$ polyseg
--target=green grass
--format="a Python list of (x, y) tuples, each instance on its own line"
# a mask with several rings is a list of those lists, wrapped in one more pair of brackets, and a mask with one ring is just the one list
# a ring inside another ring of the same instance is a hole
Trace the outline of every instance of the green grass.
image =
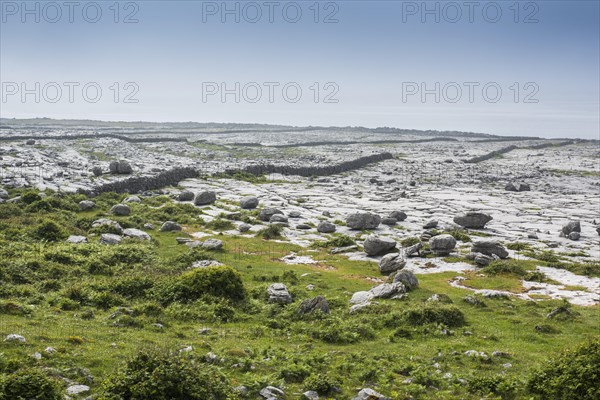
[[(305, 249), (283, 240), (217, 235), (225, 243), (223, 252), (190, 251), (186, 246), (177, 244), (175, 238), (205, 229), (195, 208), (175, 206), (163, 198), (144, 199), (141, 205), (132, 205), (132, 216), (115, 218), (124, 226), (143, 228), (145, 222), (159, 223), (167, 217), (184, 221), (185, 232), (148, 231), (153, 240), (145, 244), (132, 241), (116, 246), (99, 246), (97, 236), (90, 236), (91, 243), (77, 246), (60, 243), (40, 243), (30, 236), (38, 222), (49, 218), (70, 234), (90, 234), (86, 222), (104, 215), (123, 196), (108, 194), (96, 197), (97, 209), (87, 212), (54, 209), (41, 213), (27, 213), (0, 219), (0, 333), (2, 337), (12, 332), (28, 338), (25, 344), (0, 342), (0, 374), (29, 365), (56, 368), (78, 382), (77, 368), (88, 368), (93, 376), (92, 394), (100, 394), (102, 382), (140, 349), (158, 347), (176, 351), (190, 345), (200, 357), (211, 351), (225, 360), (218, 367), (233, 385), (248, 385), (253, 397), (265, 385), (285, 386), (286, 394), (300, 393), (314, 385), (327, 390), (329, 382), (337, 382), (341, 391), (332, 395), (336, 398), (352, 398), (360, 387), (371, 387), (395, 400), (411, 398), (480, 399), (488, 381), (481, 383), (480, 376), (500, 376), (516, 382), (515, 397), (530, 398), (524, 383), (533, 370), (567, 346), (597, 336), (600, 307), (573, 307), (579, 314), (570, 321), (547, 320), (546, 315), (563, 302), (548, 300), (535, 303), (512, 299), (485, 299), (487, 307), (474, 307), (461, 300), (473, 292), (448, 286), (457, 273), (419, 274), (419, 287), (402, 300), (378, 300), (379, 304), (360, 313), (348, 314), (349, 300), (354, 292), (371, 288), (381, 276), (375, 262), (351, 261), (341, 255), (330, 255), (327, 246)], [(235, 269), (243, 284), (247, 295), (241, 302), (195, 293), (200, 299), (161, 304), (158, 295), (181, 277), (191, 262), (209, 257)], [(464, 284), (469, 287), (520, 291), (521, 271), (528, 272), (547, 262), (535, 260), (512, 261), (517, 266), (469, 273)], [(299, 302), (321, 294), (329, 300), (331, 315), (298, 315)], [(285, 282), (294, 298), (292, 305), (274, 305), (267, 302), (266, 288), (273, 282)], [(511, 369), (501, 367), (507, 360), (493, 357), (487, 361), (462, 355), (471, 348), (489, 354), (497, 350), (510, 353)], [(318, 263), (306, 265), (288, 265), (279, 260), (292, 252), (312, 257)], [(424, 302), (435, 293), (447, 294), (454, 304), (440, 306)], [(432, 365), (438, 362), (442, 371), (472, 383), (472, 387), (441, 378)], [(68, 196), (61, 205), (68, 208), (81, 198)], [(42, 351), (49, 345), (58, 351), (51, 356)], [(39, 362), (30, 357), (35, 351), (44, 354)], [(198, 334), (200, 328), (211, 328), (209, 335)], [(343, 235), (333, 235), (331, 241), (343, 240)], [(414, 383), (402, 383), (409, 377)], [(313, 291), (305, 289), (311, 283)]]

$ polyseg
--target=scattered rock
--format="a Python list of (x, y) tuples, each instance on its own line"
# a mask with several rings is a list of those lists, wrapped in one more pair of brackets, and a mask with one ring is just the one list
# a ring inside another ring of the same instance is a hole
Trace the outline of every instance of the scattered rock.
[(302, 394), (302, 400), (319, 400), (319, 396), (317, 392), (315, 391), (307, 391)]
[(122, 201), (125, 203), (138, 203), (138, 204), (142, 202), (142, 201), (138, 196), (132, 195), (133, 196), (129, 196)]
[(84, 236), (72, 235), (68, 237), (66, 241), (69, 243), (77, 244), (88, 243), (88, 241), (87, 237)]
[(93, 209), (96, 205), (94, 201), (88, 200), (84, 200), (79, 202), (79, 207), (81, 211), (87, 211)]
[(395, 283), (399, 282), (403, 284), (408, 292), (418, 287), (418, 280), (414, 273), (409, 270), (404, 269), (399, 271), (394, 275), (393, 282)]
[(493, 219), (490, 215), (485, 213), (471, 211), (461, 215), (454, 217), (453, 221), (457, 224), (465, 228), (472, 229), (483, 229), (487, 223)]
[(351, 400), (390, 400), (390, 399), (377, 392), (372, 389), (368, 388), (364, 388), (359, 391), (356, 397), (355, 397)]
[(456, 244), (456, 239), (452, 236), (448, 234), (443, 234), (432, 237), (429, 241), (429, 245), (432, 252), (437, 255), (442, 256), (448, 255), (455, 248)]
[(369, 291), (372, 295), (373, 298), (389, 298), (398, 294), (404, 294), (407, 290), (401, 282), (395, 282), (393, 283), (384, 283), (374, 287)]
[(90, 386), (77, 384), (75, 385), (68, 386), (66, 390), (68, 395), (77, 395), (79, 394), (88, 392), (90, 390)]
[(401, 211), (392, 211), (389, 215), (390, 218), (393, 218), (400, 222), (405, 220), (407, 218), (407, 214)]
[(404, 250), (404, 253), (406, 257), (410, 257), (414, 255), (416, 252), (419, 256), (420, 255), (419, 252), (423, 246), (424, 245), (420, 242), (408, 247)]
[(469, 259), (473, 260), (476, 264), (483, 267), (489, 265), (493, 260), (494, 262), (494, 257), (489, 255), (483, 254), (478, 252), (472, 253), (474, 252), (467, 254), (466, 258)]
[(164, 232), (177, 231), (181, 231), (182, 229), (182, 227), (177, 223), (173, 221), (167, 221), (163, 223), (160, 229), (160, 231)]
[(193, 201), (195, 197), (195, 193), (189, 190), (184, 190), (180, 192), (178, 196), (178, 201), (183, 201), (181, 202), (189, 201)]
[(202, 244), (202, 248), (209, 250), (218, 250), (222, 249), (223, 245), (223, 241), (216, 239), (208, 239)]
[(151, 240), (151, 239), (150, 235), (143, 231), (138, 229), (132, 228), (128, 228), (123, 231), (123, 235), (127, 237), (129, 237), (141, 240)]
[(26, 341), (25, 337), (22, 336), (17, 334), (9, 334), (5, 337), (4, 341), (7, 342), (18, 342), (25, 343)]
[(269, 286), (267, 290), (269, 297), (269, 302), (276, 303), (285, 304), (290, 303), (293, 301), (292, 297), (287, 288), (287, 286), (281, 283), (274, 283)]
[(266, 207), (268, 208), (263, 208), (259, 213), (258, 217), (261, 221), (265, 222), (269, 222), (272, 216), (275, 215), (279, 214), (283, 215), (283, 212), (278, 209), (270, 207)]
[(96, 220), (92, 223), (92, 227), (95, 228), (102, 226), (106, 226), (110, 227), (121, 234), (123, 231), (123, 229), (119, 223), (113, 220), (102, 218), (97, 220)]
[(215, 260), (198, 260), (200, 261), (195, 261), (191, 266), (191, 268), (204, 268), (216, 266), (222, 266), (223, 264)]
[[(471, 250), (472, 253), (478, 253), (492, 257), (496, 256), (503, 259), (508, 257), (510, 255), (506, 249), (499, 241), (491, 239), (486, 239), (473, 242)], [(484, 259), (479, 259), (482, 261)]]
[(387, 275), (391, 273), (399, 270), (403, 268), (406, 264), (406, 260), (398, 253), (390, 253), (383, 256), (379, 263), (379, 268), (381, 273)]
[(397, 222), (398, 221), (394, 218), (390, 217), (386, 217), (381, 220), (381, 224), (388, 226), (394, 226)]
[(131, 174), (132, 172), (132, 168), (130, 164), (126, 161), (123, 160), (119, 161), (111, 161), (109, 165), (109, 170), (111, 174)]
[(130, 215), (131, 211), (131, 209), (128, 205), (124, 204), (118, 204), (113, 206), (110, 210), (112, 214), (120, 216), (126, 216)]
[(433, 295), (429, 297), (426, 301), (427, 302), (436, 302), (448, 304), (454, 303), (453, 302), (450, 297), (446, 294), (433, 294)]
[(562, 232), (565, 237), (569, 237), (567, 236), (572, 232), (581, 232), (581, 228), (580, 223), (579, 221), (571, 221), (562, 227)]
[(105, 234), (101, 234), (100, 241), (101, 244), (115, 245), (121, 243), (122, 239), (122, 237), (118, 235), (114, 234), (104, 233)]
[(259, 204), (259, 200), (257, 197), (253, 196), (246, 196), (248, 197), (243, 197), (240, 201), (240, 207), (243, 209), (256, 209)]
[(373, 295), (371, 292), (367, 291), (358, 291), (360, 292), (355, 292), (352, 296), (350, 300), (350, 304), (360, 304), (368, 302), (373, 299)]
[(368, 256), (373, 256), (382, 254), (396, 247), (396, 241), (390, 238), (384, 237), (380, 237), (373, 235), (368, 235), (363, 244), (364, 249)]
[(423, 225), (423, 229), (429, 229), (436, 228), (438, 225), (438, 221), (436, 220), (430, 220)]
[(36, 144), (36, 141), (33, 139), (28, 139), (25, 144), (28, 145), (30, 145), (31, 146)]
[(330, 313), (329, 305), (327, 301), (324, 297), (319, 295), (311, 299), (307, 299), (301, 302), (298, 312), (300, 314), (306, 314), (311, 313), (316, 311), (320, 311), (326, 314)]
[(208, 205), (212, 204), (216, 202), (216, 193), (213, 191), (204, 191), (197, 194), (194, 199), (194, 204), (197, 206), (201, 206)]
[(575, 231), (570, 233), (569, 232), (568, 237), (567, 235), (568, 239), (575, 241), (578, 241), (580, 238), (580, 232)]
[(508, 191), (517, 192), (530, 191), (531, 189), (529, 185), (525, 183), (519, 183), (521, 182), (514, 183), (510, 182), (512, 183), (508, 183), (505, 187), (505, 190)]
[(288, 214), (289, 217), (292, 218), (299, 218), (301, 217), (301, 213), (298, 211), (290, 211)]
[(243, 233), (249, 231), (251, 229), (251, 225), (244, 223), (243, 223), (238, 226), (238, 230)]
[(331, 255), (332, 254), (335, 254), (342, 253), (350, 251), (358, 250), (358, 246), (356, 245), (349, 245), (351, 246), (340, 247), (336, 247), (330, 250)]
[(9, 197), (9, 193), (4, 189), (0, 189), (0, 199), (7, 199)]
[(321, 233), (332, 233), (336, 231), (336, 227), (333, 223), (326, 221), (321, 221), (317, 227), (317, 231)]
[(284, 391), (278, 388), (272, 386), (268, 386), (260, 390), (259, 394), (265, 399), (270, 400), (282, 400), (286, 397)]
[(282, 214), (275, 214), (271, 216), (269, 220), (269, 223), (276, 223), (287, 224), (288, 222), (288, 217)]
[(310, 225), (302, 223), (303, 224), (300, 224), (296, 225), (296, 229), (303, 230), (309, 230), (313, 228)]
[(370, 229), (374, 229), (378, 227), (381, 221), (381, 217), (375, 214), (369, 213), (357, 213), (349, 215), (346, 219), (346, 223), (349, 228), (356, 230)]

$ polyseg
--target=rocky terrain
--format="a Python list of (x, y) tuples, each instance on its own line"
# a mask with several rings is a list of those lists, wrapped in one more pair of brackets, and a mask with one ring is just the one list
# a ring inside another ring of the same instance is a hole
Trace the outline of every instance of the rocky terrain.
[[(117, 384), (102, 384), (73, 370), (78, 352), (60, 344), (67, 336), (87, 347), (87, 372), (105, 361), (100, 344), (123, 348), (127, 355), (140, 348), (127, 341), (124, 329), (149, 343), (159, 343), (165, 329), (169, 345), (202, 357), (208, 365), (217, 365), (237, 384), (229, 397), (222, 393), (211, 398), (399, 399), (404, 398), (509, 398), (526, 393), (522, 381), (506, 392), (488, 382), (483, 390), (475, 383), (477, 366), (468, 364), (469, 376), (462, 376), (459, 356), (479, 362), (495, 376), (524, 372), (556, 343), (597, 336), (600, 295), (600, 152), (599, 142), (496, 137), (455, 132), (426, 132), (357, 128), (299, 128), (271, 126), (127, 124), (40, 120), (0, 120), (0, 143), (3, 264), (0, 276), (7, 284), (1, 295), (0, 330), (10, 355), (33, 358), (65, 381), (68, 397), (77, 398), (115, 394), (128, 398)], [(149, 282), (148, 294), (132, 297), (118, 289), (122, 275), (144, 280), (118, 262), (96, 266), (92, 253), (104, 260), (116, 257), (105, 252), (138, 244), (157, 259), (125, 261), (156, 276), (156, 283)], [(68, 285), (42, 272), (53, 265), (30, 266), (40, 237), (58, 246), (41, 257), (51, 263), (89, 265), (77, 274), (62, 273)], [(200, 270), (240, 277), (245, 288), (230, 290), (230, 276), (193, 294), (184, 291), (183, 278)], [(409, 351), (417, 334), (424, 337), (413, 355), (421, 361), (404, 371), (369, 345)], [(340, 357), (362, 357), (366, 364), (376, 359), (390, 368), (388, 377), (361, 369), (345, 381)], [(354, 326), (342, 326), (348, 338), (318, 331), (347, 319), (371, 327), (373, 336)], [(317, 361), (321, 372), (311, 371), (306, 360), (284, 368), (280, 365), (304, 353), (311, 358), (327, 353), (334, 362)], [(42, 322), (26, 323), (31, 316), (68, 325), (73, 334), (49, 332)], [(80, 319), (86, 312), (96, 313), (102, 329)], [(514, 308), (538, 307), (538, 311), (512, 318)], [(510, 323), (530, 331), (508, 337)], [(219, 330), (218, 337), (203, 338), (197, 329)], [(232, 317), (193, 316), (200, 309)], [(266, 326), (269, 331), (244, 342), (249, 333)], [(286, 351), (280, 335), (288, 337), (297, 349)], [(59, 344), (60, 357), (44, 348), (49, 343)], [(167, 311), (140, 311), (151, 302)], [(490, 326), (483, 308), (500, 318)], [(314, 315), (336, 316), (338, 322), (325, 318), (323, 327)], [(443, 317), (429, 317), (423, 309), (437, 309)], [(444, 342), (438, 356), (425, 350)], [(41, 298), (29, 292), (43, 281)], [(535, 346), (530, 343), (532, 335), (546, 335)], [(96, 373), (108, 376), (108, 368), (98, 367)], [(470, 381), (468, 391), (453, 387)], [(270, 351), (263, 340), (281, 348)], [(162, 263), (177, 266), (170, 273)], [(206, 300), (203, 293), (222, 300)], [(195, 311), (185, 308), (194, 300)], [(73, 294), (76, 289), (93, 295)], [(426, 374), (438, 377), (427, 382)]]

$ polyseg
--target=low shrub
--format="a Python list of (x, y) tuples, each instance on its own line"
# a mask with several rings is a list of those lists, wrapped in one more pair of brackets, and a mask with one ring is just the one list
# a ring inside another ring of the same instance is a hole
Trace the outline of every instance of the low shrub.
[(276, 224), (269, 224), (268, 226), (260, 230), (256, 235), (257, 237), (261, 237), (264, 239), (268, 240), (281, 237), (281, 234), (283, 230), (283, 226)]
[(34, 238), (51, 242), (59, 241), (64, 239), (68, 236), (64, 229), (58, 224), (52, 220), (47, 219), (44, 220), (34, 228), (32, 233)]
[(404, 312), (404, 317), (407, 322), (412, 325), (417, 326), (428, 324), (443, 324), (449, 327), (454, 327), (463, 326), (465, 323), (465, 317), (461, 310), (454, 306), (445, 306), (437, 305), (435, 306), (424, 306), (422, 307), (409, 309)]
[(516, 398), (519, 383), (503, 375), (479, 375), (468, 381), (468, 389), (471, 393), (483, 395), (487, 395), (491, 394), (499, 396), (503, 399), (512, 399)]
[(14, 373), (7, 374), (0, 377), (0, 400), (60, 400), (64, 399), (64, 383), (58, 379), (49, 376), (48, 373), (36, 368), (20, 369)]
[(525, 269), (515, 261), (511, 260), (495, 260), (497, 261), (492, 261), (489, 265), (483, 268), (482, 271), (488, 274), (494, 275), (501, 274), (514, 274), (519, 276), (523, 276), (527, 273)]
[(158, 400), (184, 399), (191, 400), (205, 400), (209, 399), (222, 400), (233, 398), (231, 387), (226, 377), (211, 365), (206, 365), (199, 366), (203, 361), (191, 355), (183, 353), (176, 353), (154, 350), (143, 350), (127, 361), (124, 367), (103, 383), (104, 394), (110, 399), (145, 400), (149, 399)]
[(600, 361), (600, 340), (596, 339), (563, 352), (547, 361), (544, 366), (532, 374), (527, 385), (529, 391), (543, 399), (571, 400), (569, 399), (591, 400), (600, 398)]
[(206, 296), (212, 296), (237, 301), (243, 300), (246, 296), (246, 292), (242, 282), (240, 274), (232, 268), (227, 266), (211, 266), (213, 267), (199, 268), (184, 273), (170, 282), (166, 283), (160, 292), (162, 302), (167, 303), (175, 301), (182, 302), (189, 302), (194, 301)]

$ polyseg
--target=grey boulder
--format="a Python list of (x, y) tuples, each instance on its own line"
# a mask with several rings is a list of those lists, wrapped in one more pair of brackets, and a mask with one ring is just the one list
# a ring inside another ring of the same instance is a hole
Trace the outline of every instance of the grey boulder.
[(398, 282), (402, 283), (405, 287), (407, 291), (413, 290), (418, 287), (418, 279), (412, 271), (406, 269), (402, 269), (395, 274), (393, 280), (394, 283)]
[(333, 223), (326, 221), (321, 221), (317, 227), (317, 231), (321, 233), (332, 233), (336, 231), (336, 227)]
[(267, 290), (269, 297), (269, 302), (274, 303), (284, 304), (291, 303), (293, 300), (291, 295), (288, 290), (287, 286), (281, 283), (274, 283), (269, 286)]
[(132, 228), (128, 228), (123, 231), (123, 235), (127, 237), (133, 238), (141, 240), (151, 240), (151, 239), (150, 235), (143, 231), (138, 229)]
[(126, 216), (130, 215), (131, 211), (131, 209), (128, 205), (124, 204), (118, 204), (114, 206), (110, 210), (112, 214), (120, 216)]
[(391, 253), (383, 256), (379, 263), (379, 269), (382, 274), (389, 274), (393, 272), (397, 271), (403, 268), (406, 264), (406, 260), (402, 258), (402, 256), (398, 253)]
[(189, 190), (184, 190), (180, 192), (178, 196), (178, 201), (193, 201), (195, 197), (195, 193)]
[(240, 207), (243, 209), (256, 209), (259, 204), (259, 200), (257, 197), (253, 196), (246, 196), (248, 197), (243, 197), (240, 201)]
[(429, 244), (431, 251), (435, 254), (440, 256), (447, 255), (455, 248), (457, 242), (454, 237), (448, 234), (438, 235), (433, 237), (429, 240)]
[(454, 217), (453, 221), (457, 224), (465, 228), (472, 229), (483, 229), (487, 223), (493, 219), (490, 215), (485, 213), (471, 211), (464, 214), (460, 215)]
[(562, 227), (562, 232), (565, 237), (569, 237), (567, 236), (572, 232), (581, 232), (581, 226), (579, 221), (571, 221)]
[(374, 235), (369, 235), (365, 240), (363, 244), (364, 249), (368, 256), (373, 256), (382, 254), (396, 247), (396, 241), (392, 239), (383, 237), (379, 237)]
[(503, 259), (508, 257), (510, 255), (506, 249), (498, 240), (487, 239), (483, 240), (476, 241), (472, 244), (471, 253), (480, 253), (491, 257), (496, 256)]
[(81, 211), (87, 211), (93, 209), (95, 206), (96, 205), (94, 201), (88, 200), (84, 200), (79, 202), (79, 207)]
[(378, 227), (381, 221), (381, 217), (375, 214), (369, 213), (357, 213), (349, 215), (346, 219), (346, 223), (349, 228), (356, 230), (370, 229), (374, 229)]
[(326, 314), (330, 313), (329, 305), (327, 301), (324, 297), (319, 295), (311, 299), (307, 299), (301, 302), (298, 312), (300, 314), (306, 314), (311, 313), (316, 311), (320, 311)]
[(213, 191), (204, 191), (197, 194), (194, 199), (194, 204), (197, 206), (209, 205), (215, 203), (216, 199), (216, 193)]
[(269, 222), (272, 216), (278, 214), (284, 215), (283, 214), (283, 212), (278, 209), (270, 207), (266, 207), (268, 208), (263, 208), (259, 213), (258, 217), (261, 221), (268, 222)]
[(177, 223), (173, 221), (167, 221), (163, 223), (160, 229), (160, 231), (164, 232), (175, 231), (181, 231), (182, 229), (182, 227)]

